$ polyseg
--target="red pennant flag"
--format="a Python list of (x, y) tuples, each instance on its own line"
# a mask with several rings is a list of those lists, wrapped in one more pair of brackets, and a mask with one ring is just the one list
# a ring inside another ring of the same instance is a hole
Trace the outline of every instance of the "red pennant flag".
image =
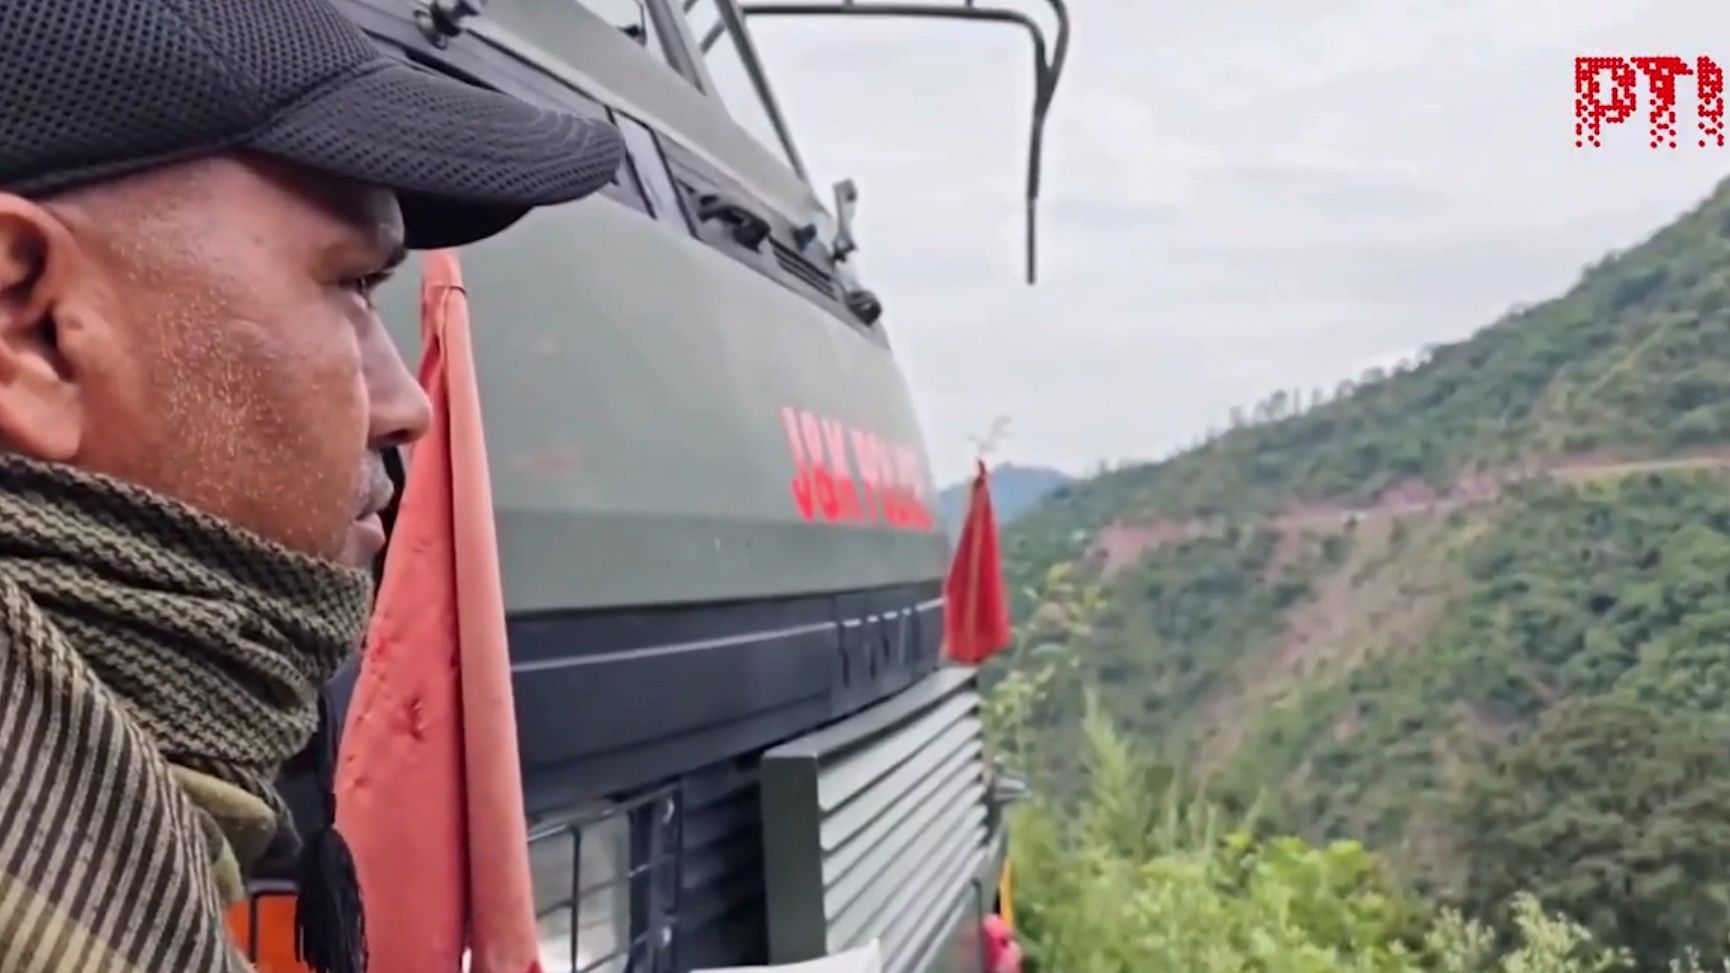
[(370, 969), (379, 973), (459, 973), (467, 947), (471, 973), (540, 973), (506, 636), (504, 605), (466, 297), (455, 252), (444, 250), (425, 254), (421, 309), (424, 352), (418, 376), (432, 403), (432, 427), (414, 447), (365, 651), (342, 738), (337, 778), (337, 825), (353, 851), (363, 897)]
[(950, 659), (963, 664), (977, 665), (1012, 642), (1013, 633), (998, 549), (997, 528), (990, 498), (986, 467), (981, 460), (972, 486), (968, 512), (962, 528), (945, 587), (945, 647)]

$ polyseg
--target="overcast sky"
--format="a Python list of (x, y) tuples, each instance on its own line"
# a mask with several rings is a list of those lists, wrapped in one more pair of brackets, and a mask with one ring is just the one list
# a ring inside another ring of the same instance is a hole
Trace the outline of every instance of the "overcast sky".
[[(1704, 0), (1455, 0), (1449, 3), (1075, 0), (1072, 56), (1049, 123), (1039, 285), (1022, 283), (1021, 190), (1032, 75), (1025, 37), (1011, 28), (855, 20), (753, 20), (758, 43), (807, 161), (821, 186), (848, 175), (860, 184), (861, 272), (885, 301), (887, 327), (912, 385), (937, 477), (948, 482), (971, 463), (970, 438), (1004, 415), (1011, 431), (997, 458), (1084, 471), (1099, 461), (1161, 457), (1275, 388), (1319, 387), (1486, 325), (1511, 305), (1556, 296), (1607, 249), (1628, 247), (1699, 201), (1730, 168), (1730, 148), (1651, 151), (1635, 125), (1608, 128), (1602, 150), (1574, 148), (1572, 63), (1576, 54), (1708, 54), (1730, 66), (1730, 5)], [(1693, 82), (1685, 78), (1677, 115), (1687, 135), (1695, 129)]]

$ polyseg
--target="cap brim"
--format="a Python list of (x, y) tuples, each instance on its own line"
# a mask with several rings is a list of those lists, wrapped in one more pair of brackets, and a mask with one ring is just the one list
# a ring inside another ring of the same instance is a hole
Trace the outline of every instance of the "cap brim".
[(434, 73), (386, 56), (301, 102), (246, 143), (252, 149), (302, 165), (397, 191), (404, 213), (408, 247), (422, 249), (465, 245), (499, 232), (536, 207), (572, 201), (590, 195), (609, 183), (625, 156), (622, 136), (606, 122), (548, 109)]

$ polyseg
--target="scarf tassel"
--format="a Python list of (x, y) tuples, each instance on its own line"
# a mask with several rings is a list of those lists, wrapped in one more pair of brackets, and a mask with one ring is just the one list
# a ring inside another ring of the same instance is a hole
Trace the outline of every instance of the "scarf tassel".
[(346, 843), (334, 827), (323, 827), (309, 835), (299, 861), (298, 881), (299, 891), (296, 915), (297, 937), (301, 956), (316, 973), (365, 973), (364, 922), (354, 863)]
[(334, 732), (325, 696), (319, 694), (318, 729), (308, 747), (325, 819), (304, 838), (297, 869), (298, 899), (296, 913), (296, 933), (300, 956), (315, 973), (364, 973), (366, 965), (364, 914), (356, 868), (351, 852), (335, 824), (334, 765), (335, 759)]

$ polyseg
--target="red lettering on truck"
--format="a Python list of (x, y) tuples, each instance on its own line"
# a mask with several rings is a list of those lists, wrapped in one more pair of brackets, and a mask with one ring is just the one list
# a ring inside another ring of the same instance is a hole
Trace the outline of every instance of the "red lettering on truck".
[(782, 423), (793, 468), (789, 489), (801, 518), (807, 522), (862, 525), (883, 524), (899, 530), (930, 530), (934, 522), (924, 496), (923, 468), (919, 451), (910, 445), (889, 443), (870, 430), (851, 426), (838, 419), (791, 407), (782, 407)]
[(800, 425), (818, 508), (825, 520), (835, 521), (838, 511), (838, 504), (833, 476), (825, 460), (821, 427), (818, 418), (811, 413), (803, 412), (800, 416)]
[(815, 517), (815, 499), (813, 495), (811, 463), (805, 452), (798, 413), (789, 407), (783, 407), (782, 412), (783, 425), (794, 466), (794, 474), (791, 480), (791, 490), (797, 507), (803, 519), (810, 521)]
[(858, 492), (847, 459), (846, 428), (838, 420), (825, 418), (822, 422), (826, 452), (831, 469), (837, 497), (838, 513), (837, 519), (849, 522), (857, 522), (861, 516)]
[(876, 440), (869, 432), (856, 428), (850, 430), (855, 460), (860, 473), (862, 504), (862, 519), (872, 524), (884, 519), (881, 507), (883, 482), (880, 471)]

